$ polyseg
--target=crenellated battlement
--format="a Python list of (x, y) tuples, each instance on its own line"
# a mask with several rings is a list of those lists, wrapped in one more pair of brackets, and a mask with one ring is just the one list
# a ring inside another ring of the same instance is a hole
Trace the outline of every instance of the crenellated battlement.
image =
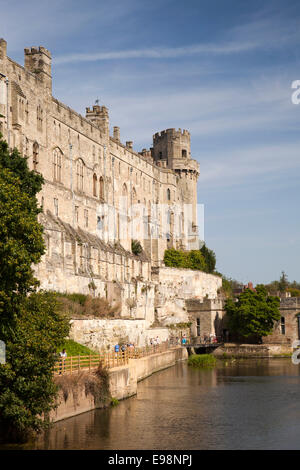
[(38, 47), (25, 48), (24, 50), (24, 54), (27, 55), (44, 54), (50, 59), (52, 58), (51, 53), (49, 50), (42, 46), (40, 46)]
[(168, 128), (170, 129), (163, 130), (154, 134), (153, 136), (153, 140), (155, 140), (161, 138), (165, 138), (166, 136), (177, 137), (185, 136), (190, 137), (190, 133), (189, 131), (184, 129), (182, 131), (180, 127), (177, 131), (175, 128)]
[(107, 114), (108, 116), (108, 108), (104, 106), (94, 105), (92, 108), (92, 110), (90, 107), (86, 107), (86, 117), (96, 115)]

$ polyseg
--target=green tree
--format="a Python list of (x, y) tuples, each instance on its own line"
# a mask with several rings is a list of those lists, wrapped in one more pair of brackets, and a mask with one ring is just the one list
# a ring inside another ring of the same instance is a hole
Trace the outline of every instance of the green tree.
[(233, 297), (233, 293), (234, 289), (242, 288), (243, 286), (241, 283), (236, 280), (226, 276), (222, 275), (222, 286), (221, 290), (225, 295), (227, 297)]
[(0, 429), (6, 438), (15, 439), (26, 436), (27, 432), (38, 429), (48, 422), (43, 420), (43, 413), (47, 413), (55, 404), (56, 389), (52, 379), (52, 369), (56, 359), (55, 354), (57, 346), (62, 343), (69, 330), (69, 321), (59, 314), (55, 298), (49, 294), (36, 292), (39, 282), (35, 279), (32, 266), (38, 263), (44, 251), (43, 230), (37, 219), (39, 211), (36, 194), (41, 188), (43, 180), (41, 176), (29, 170), (25, 159), (15, 150), (10, 153), (6, 144), (0, 137), (0, 339), (6, 343), (6, 363), (0, 365)]
[(207, 271), (207, 266), (205, 260), (205, 258), (200, 250), (192, 250), (189, 252), (188, 259), (188, 264), (190, 269), (194, 269), (198, 270)]
[(212, 273), (215, 271), (216, 261), (216, 256), (213, 250), (207, 248), (205, 242), (200, 250), (204, 258), (206, 266), (206, 269), (208, 273)]
[(289, 285), (288, 279), (286, 273), (283, 271), (282, 271), (278, 286), (280, 291), (281, 292), (285, 292)]
[(263, 285), (257, 285), (255, 291), (247, 289), (239, 295), (237, 302), (230, 298), (225, 301), (225, 309), (227, 316), (229, 330), (244, 337), (254, 336), (257, 340), (272, 333), (274, 323), (280, 319), (280, 315), (279, 306), (280, 302), (278, 297), (270, 296), (267, 295), (267, 291)]

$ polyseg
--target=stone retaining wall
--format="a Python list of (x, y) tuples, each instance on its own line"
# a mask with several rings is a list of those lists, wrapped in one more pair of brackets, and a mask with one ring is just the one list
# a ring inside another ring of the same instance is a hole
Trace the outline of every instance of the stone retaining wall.
[(267, 358), (281, 355), (284, 356), (293, 352), (291, 346), (284, 344), (244, 344), (226, 343), (223, 345), (216, 349), (213, 353), (217, 358), (226, 354), (229, 356), (240, 357), (265, 357)]
[[(127, 365), (114, 368), (109, 371), (110, 390), (111, 396), (119, 400), (127, 398), (136, 394), (138, 381), (144, 379), (154, 373), (174, 365), (178, 361), (187, 359), (187, 349), (178, 347), (167, 351), (138, 359), (131, 359)], [(82, 381), (78, 381), (78, 384), (75, 384), (67, 397), (63, 397), (63, 392), (60, 392), (59, 399), (60, 404), (56, 410), (52, 412), (50, 417), (53, 422), (59, 421), (94, 409), (109, 406), (109, 403), (104, 403), (98, 406), (95, 402), (94, 396), (90, 393), (86, 393), (86, 389)]]

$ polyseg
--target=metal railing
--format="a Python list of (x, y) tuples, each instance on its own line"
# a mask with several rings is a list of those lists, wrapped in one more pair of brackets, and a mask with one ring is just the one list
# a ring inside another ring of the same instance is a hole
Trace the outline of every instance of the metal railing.
[(167, 341), (157, 345), (147, 346), (143, 348), (137, 348), (127, 347), (125, 351), (111, 352), (102, 351), (98, 354), (72, 356), (58, 359), (54, 367), (54, 375), (62, 375), (68, 373), (80, 372), (82, 370), (90, 370), (98, 368), (100, 364), (104, 367), (108, 368), (112, 368), (127, 364), (128, 364), (129, 359), (135, 359), (166, 351), (174, 346)]

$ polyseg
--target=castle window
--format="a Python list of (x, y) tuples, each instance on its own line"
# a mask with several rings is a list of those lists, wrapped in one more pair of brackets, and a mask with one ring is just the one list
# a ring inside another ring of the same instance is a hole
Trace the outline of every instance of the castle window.
[(79, 218), (79, 206), (75, 206), (75, 222), (77, 222), (78, 224)]
[(104, 181), (102, 177), (100, 177), (99, 182), (99, 197), (101, 201), (104, 201)]
[(200, 318), (197, 318), (197, 336), (199, 337), (201, 332), (200, 323)]
[(26, 122), (28, 125), (29, 121), (29, 107), (28, 102), (27, 100), (25, 108)]
[(171, 199), (171, 192), (169, 188), (167, 190), (167, 200), (170, 201)]
[(22, 100), (23, 99), (19, 99), (19, 109), (20, 119), (23, 120), (24, 118), (24, 104)]
[(182, 158), (187, 158), (187, 150), (186, 149), (182, 149)]
[(88, 210), (85, 209), (84, 212), (84, 216), (85, 226), (87, 229), (88, 225)]
[(37, 166), (39, 162), (38, 160), (39, 158), (39, 146), (36, 141), (33, 145), (33, 170), (36, 171), (37, 171)]
[(54, 198), (54, 212), (55, 216), (58, 216), (58, 199), (56, 198)]
[(79, 160), (77, 163), (76, 169), (77, 183), (77, 190), (83, 192), (84, 184), (84, 167), (82, 160)]
[(53, 153), (53, 180), (56, 181), (61, 182), (61, 177), (62, 171), (61, 173), (62, 167), (62, 156), (60, 150), (57, 148), (56, 148)]
[(280, 327), (281, 331), (281, 334), (284, 335), (285, 335), (285, 318), (283, 317), (281, 317)]
[(93, 196), (95, 196), (96, 198), (97, 194), (97, 177), (95, 173), (93, 175)]
[(39, 105), (38, 104), (37, 111), (37, 129), (40, 131), (42, 131), (43, 119), (43, 111), (41, 106)]
[(162, 159), (162, 152), (160, 150), (159, 155), (159, 159)]

